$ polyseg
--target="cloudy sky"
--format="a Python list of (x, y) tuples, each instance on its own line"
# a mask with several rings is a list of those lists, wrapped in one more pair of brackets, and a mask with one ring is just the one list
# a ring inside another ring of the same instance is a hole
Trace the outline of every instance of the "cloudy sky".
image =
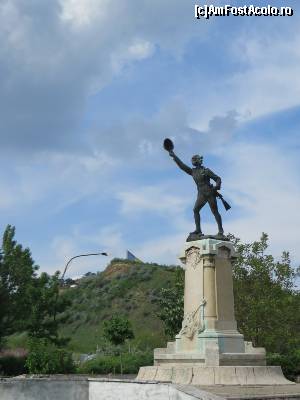
[[(180, 171), (162, 148), (164, 137), (173, 137), (178, 155), (187, 163), (194, 153), (204, 154), (205, 164), (223, 178), (222, 193), (233, 209), (226, 213), (222, 208), (225, 231), (233, 233), (244, 241), (256, 240), (264, 231), (270, 235), (270, 252), (279, 257), (282, 250), (290, 251), (294, 266), (300, 263), (300, 186), (300, 113), (300, 7), (297, 1), (276, 1), (271, 4), (293, 6), (294, 17), (215, 17), (208, 21), (194, 19), (194, 2), (189, 0), (0, 0), (0, 228), (2, 233), (8, 223), (16, 226), (16, 239), (31, 249), (35, 260), (43, 270), (51, 273), (62, 268), (69, 257), (85, 252), (107, 251), (114, 257), (124, 257), (127, 248), (143, 260), (164, 263), (177, 263), (177, 255), (188, 233), (194, 228), (192, 210), (196, 195), (195, 186), (191, 178)], [(74, 262), (69, 276), (102, 269), (108, 259), (90, 258)], [(203, 226), (205, 233), (216, 233), (216, 225), (206, 206), (203, 213)], [(235, 0), (234, 4), (244, 5), (248, 3)], [(260, 5), (266, 5), (266, 1), (255, 1)], [(226, 4), (216, 0), (214, 4)]]

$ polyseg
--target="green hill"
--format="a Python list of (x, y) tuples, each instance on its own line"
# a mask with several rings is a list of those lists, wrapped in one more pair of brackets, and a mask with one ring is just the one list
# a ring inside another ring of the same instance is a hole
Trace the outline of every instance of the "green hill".
[(103, 341), (102, 332), (103, 321), (115, 313), (126, 315), (132, 324), (135, 336), (132, 345), (143, 349), (164, 346), (166, 342), (163, 325), (157, 316), (158, 308), (156, 300), (162, 287), (168, 287), (174, 283), (176, 266), (166, 266), (115, 259), (107, 267), (103, 272), (84, 277), (77, 281), (78, 286), (73, 288), (69, 287), (63, 289), (61, 295), (66, 296), (72, 303), (61, 317), (64, 321), (61, 330), (62, 334), (71, 338), (69, 347), (72, 351), (81, 353), (94, 352)]

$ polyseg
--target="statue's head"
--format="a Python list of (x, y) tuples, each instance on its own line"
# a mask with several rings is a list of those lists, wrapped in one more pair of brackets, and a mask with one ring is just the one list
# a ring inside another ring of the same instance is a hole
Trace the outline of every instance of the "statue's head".
[(197, 166), (201, 166), (203, 162), (203, 156), (198, 155), (194, 155), (191, 160), (192, 164), (197, 167)]

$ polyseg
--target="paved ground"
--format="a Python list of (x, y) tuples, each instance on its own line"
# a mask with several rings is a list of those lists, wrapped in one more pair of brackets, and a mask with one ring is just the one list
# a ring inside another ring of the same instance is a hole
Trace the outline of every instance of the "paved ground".
[(228, 399), (285, 399), (289, 398), (295, 400), (300, 400), (300, 384), (295, 384), (293, 385), (265, 386), (214, 386), (212, 387), (208, 386), (204, 386), (198, 387), (201, 389), (212, 393)]

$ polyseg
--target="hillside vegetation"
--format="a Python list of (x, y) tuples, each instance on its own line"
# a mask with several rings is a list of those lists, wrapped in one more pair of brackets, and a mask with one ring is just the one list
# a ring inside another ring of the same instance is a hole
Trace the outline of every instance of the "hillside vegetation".
[(157, 316), (158, 308), (157, 299), (162, 287), (169, 287), (174, 285), (176, 266), (165, 266), (154, 264), (142, 263), (119, 259), (114, 259), (103, 272), (81, 278), (77, 283), (77, 287), (67, 287), (62, 290), (61, 295), (68, 299), (71, 304), (59, 318), (63, 321), (60, 333), (71, 338), (68, 346), (72, 351), (83, 353), (93, 352), (103, 344), (103, 322), (112, 315), (117, 313), (125, 315), (131, 321), (135, 337), (130, 345), (143, 349), (164, 346), (166, 342), (163, 323)]

